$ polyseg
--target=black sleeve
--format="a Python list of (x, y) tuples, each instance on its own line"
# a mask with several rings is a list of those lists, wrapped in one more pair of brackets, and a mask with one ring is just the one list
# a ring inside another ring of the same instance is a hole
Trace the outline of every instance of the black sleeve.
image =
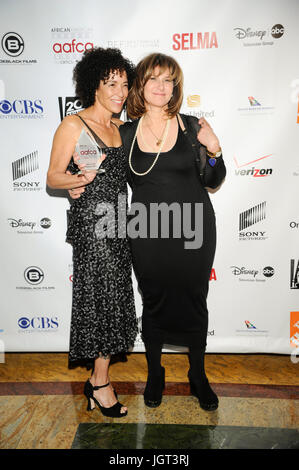
[(197, 134), (200, 128), (200, 126), (196, 117), (188, 115), (186, 116), (188, 125), (188, 129), (193, 139), (196, 144), (196, 148), (198, 156), (197, 160), (198, 164), (198, 169), (201, 175), (201, 179), (204, 186), (214, 189), (218, 187), (222, 182), (226, 175), (226, 169), (223, 158), (222, 156), (215, 159), (216, 161), (213, 167), (209, 162), (209, 158), (207, 155), (207, 151), (206, 147), (201, 144), (197, 139)]
[[(209, 158), (210, 157), (206, 156), (206, 164), (203, 171), (203, 181), (205, 186), (214, 189), (218, 187), (221, 184), (224, 179), (226, 175), (226, 169), (223, 158), (222, 156), (215, 159), (216, 161), (214, 166), (211, 166), (209, 162)], [(206, 152), (206, 148), (204, 146), (205, 150)]]

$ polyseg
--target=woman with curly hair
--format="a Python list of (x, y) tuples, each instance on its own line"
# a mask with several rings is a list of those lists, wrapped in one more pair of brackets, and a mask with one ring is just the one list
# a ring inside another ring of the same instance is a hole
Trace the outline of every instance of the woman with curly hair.
[[(127, 201), (126, 170), (126, 161), (118, 128), (120, 121), (111, 116), (120, 113), (125, 102), (134, 77), (134, 65), (122, 56), (120, 50), (97, 48), (86, 52), (80, 62), (75, 65), (73, 77), (76, 87), (76, 93), (85, 109), (77, 114), (65, 117), (55, 133), (47, 179), (48, 187), (68, 190), (86, 188), (80, 198), (75, 198), (71, 206), (67, 236), (73, 247), (73, 261), (74, 269), (69, 361), (95, 361), (91, 378), (86, 381), (84, 391), (88, 401), (88, 411), (97, 405), (105, 417), (124, 417), (127, 413), (127, 408), (117, 401), (117, 395), (109, 382), (109, 366), (111, 355), (127, 351), (134, 343), (137, 332), (137, 325), (131, 277), (131, 257), (127, 237), (98, 236), (97, 227), (105, 214), (105, 207), (112, 208), (116, 216), (120, 195)], [(102, 172), (79, 170), (73, 159), (76, 144), (83, 129), (91, 135), (99, 147), (104, 148), (105, 156), (101, 165)], [(113, 222), (116, 229), (118, 224), (117, 216)]]

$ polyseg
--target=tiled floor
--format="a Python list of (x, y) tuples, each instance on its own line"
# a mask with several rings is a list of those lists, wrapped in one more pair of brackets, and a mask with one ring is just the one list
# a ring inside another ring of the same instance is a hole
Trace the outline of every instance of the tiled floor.
[(197, 398), (190, 396), (186, 375), (188, 364), (186, 354), (163, 354), (163, 364), (166, 369), (167, 384), (161, 406), (155, 409), (146, 408), (142, 394), (146, 377), (146, 369), (144, 353), (128, 354), (126, 362), (117, 362), (111, 366), (110, 375), (113, 384), (117, 390), (121, 402), (128, 406), (129, 412), (127, 416), (119, 419), (104, 418), (97, 408), (91, 412), (86, 411), (87, 402), (82, 393), (84, 381), (91, 374), (83, 368), (68, 369), (67, 354), (61, 353), (10, 354), (6, 354), (5, 363), (0, 365), (0, 449), (7, 449), (180, 449), (271, 449), (299, 449), (299, 364), (293, 364), (289, 357), (276, 355), (206, 355), (206, 370), (213, 388), (219, 396), (219, 409), (214, 412), (205, 412), (199, 407)]

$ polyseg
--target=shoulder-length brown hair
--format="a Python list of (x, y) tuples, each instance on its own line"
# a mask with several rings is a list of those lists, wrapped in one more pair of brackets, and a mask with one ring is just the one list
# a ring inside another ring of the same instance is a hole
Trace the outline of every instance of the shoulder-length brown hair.
[(135, 80), (134, 81), (127, 100), (127, 110), (128, 116), (132, 119), (136, 119), (142, 116), (146, 111), (144, 95), (144, 86), (153, 74), (156, 67), (160, 66), (160, 73), (163, 73), (167, 69), (169, 69), (171, 78), (174, 86), (173, 91), (173, 95), (168, 104), (168, 114), (170, 118), (175, 116), (178, 113), (182, 103), (183, 97), (183, 74), (181, 69), (176, 60), (171, 57), (164, 54), (156, 53), (152, 53), (139, 62), (136, 68)]

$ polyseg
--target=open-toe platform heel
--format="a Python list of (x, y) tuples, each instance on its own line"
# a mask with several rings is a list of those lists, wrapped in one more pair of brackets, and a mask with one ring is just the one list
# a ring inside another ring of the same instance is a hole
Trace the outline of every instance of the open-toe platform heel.
[(218, 407), (219, 400), (217, 396), (211, 388), (208, 380), (206, 376), (205, 376), (200, 380), (193, 378), (189, 369), (188, 376), (190, 383), (190, 390), (191, 394), (198, 398), (200, 407), (206, 411), (215, 411)]
[(153, 408), (157, 407), (161, 404), (162, 398), (162, 394), (165, 387), (165, 371), (164, 367), (161, 367), (161, 374), (158, 376), (152, 377), (154, 376), (149, 376), (147, 380), (146, 386), (144, 392), (144, 402), (146, 406)]
[[(118, 418), (123, 417), (127, 415), (127, 411), (121, 413), (122, 404), (118, 402), (112, 406), (108, 408), (107, 407), (103, 407), (95, 397), (93, 392), (102, 388), (109, 386), (109, 381), (107, 384), (100, 386), (93, 386), (88, 379), (85, 384), (84, 389), (84, 393), (88, 400), (87, 411), (93, 410), (96, 404), (104, 416), (114, 418)], [(114, 392), (115, 396), (117, 397), (115, 390)]]

